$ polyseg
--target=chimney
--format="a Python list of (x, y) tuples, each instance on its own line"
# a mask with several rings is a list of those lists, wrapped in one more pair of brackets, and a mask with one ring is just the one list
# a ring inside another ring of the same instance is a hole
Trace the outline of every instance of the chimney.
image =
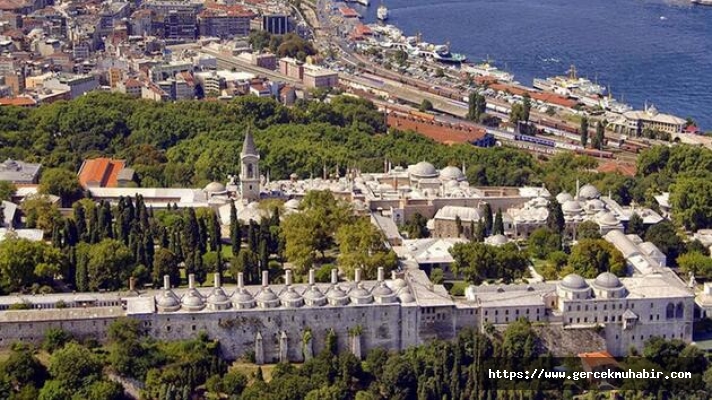
[(379, 267), (378, 270), (378, 281), (380, 282), (384, 281), (384, 269), (383, 267)]
[(287, 269), (285, 272), (285, 282), (286, 286), (291, 286), (292, 284), (292, 271), (291, 269)]
[(362, 272), (360, 268), (356, 268), (355, 271), (355, 281), (357, 284), (361, 282)]
[(219, 288), (221, 285), (221, 277), (219, 273), (215, 273), (214, 276), (214, 286), (215, 288)]
[(334, 284), (334, 285), (338, 283), (338, 270), (335, 268), (331, 270), (331, 283)]
[(394, 269), (391, 273), (391, 278), (392, 280), (396, 280), (397, 279), (397, 275), (395, 270)]
[(194, 274), (189, 274), (188, 277), (189, 289), (194, 289), (195, 287), (195, 278)]
[(129, 280), (129, 291), (134, 292), (135, 290), (135, 286), (136, 280), (134, 277), (130, 277)]
[(164, 275), (164, 288), (165, 290), (169, 290), (171, 286), (170, 285), (170, 276), (168, 275)]
[(269, 285), (269, 272), (265, 270), (265, 271), (262, 272), (262, 286), (264, 287), (268, 287)]
[(310, 269), (309, 271), (308, 280), (309, 285), (314, 285), (315, 283), (315, 273), (314, 269)]
[(242, 289), (244, 286), (244, 277), (242, 272), (239, 272), (237, 277), (238, 287)]

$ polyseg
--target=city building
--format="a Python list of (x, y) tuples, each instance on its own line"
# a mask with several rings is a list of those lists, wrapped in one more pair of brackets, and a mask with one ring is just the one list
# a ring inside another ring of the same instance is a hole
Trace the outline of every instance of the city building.
[(289, 33), (293, 31), (293, 27), (290, 20), (289, 16), (285, 14), (280, 14), (263, 14), (261, 21), (261, 29), (270, 33), (274, 35), (283, 35)]
[(308, 88), (332, 88), (338, 86), (338, 74), (336, 71), (310, 66), (305, 66), (303, 70), (303, 79), (304, 85)]
[(614, 120), (610, 123), (611, 128), (618, 133), (636, 136), (641, 136), (644, 130), (650, 130), (676, 134), (682, 133), (686, 125), (686, 120), (672, 115), (661, 113), (652, 105), (646, 106), (645, 110), (641, 111), (630, 111), (623, 113), (622, 118)]
[(99, 88), (99, 78), (95, 75), (81, 75), (59, 74), (46, 79), (42, 82), (42, 87), (49, 89), (61, 91), (65, 90), (69, 91), (69, 96), (71, 100), (95, 89)]
[(8, 159), (1, 163), (0, 164), (0, 181), (8, 181), (17, 184), (37, 184), (38, 182), (41, 168), (41, 164), (26, 163), (26, 162)]
[(94, 188), (117, 187), (124, 187), (130, 184), (134, 179), (134, 171), (130, 168), (126, 168), (124, 160), (118, 160), (107, 158), (97, 158), (95, 159), (85, 160), (80, 168), (78, 175), (79, 182), (82, 187), (86, 189)]

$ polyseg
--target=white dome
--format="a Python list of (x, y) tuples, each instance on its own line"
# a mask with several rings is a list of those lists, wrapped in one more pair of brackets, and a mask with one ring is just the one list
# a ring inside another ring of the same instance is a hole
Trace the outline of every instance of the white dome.
[(508, 243), (508, 239), (503, 235), (501, 234), (497, 234), (489, 238), (489, 240), (490, 244), (495, 245), (503, 245), (507, 243)]
[(217, 182), (210, 182), (204, 189), (204, 191), (210, 193), (218, 193), (225, 192), (226, 188), (224, 184)]
[(608, 211), (603, 211), (596, 215), (596, 217), (598, 222), (603, 225), (610, 226), (615, 226), (619, 224), (619, 221), (613, 213)]
[(565, 213), (574, 214), (579, 213), (583, 210), (579, 202), (575, 200), (566, 200), (562, 205), (562, 211)]
[(414, 165), (409, 166), (408, 171), (409, 173), (418, 177), (434, 177), (438, 175), (435, 168), (432, 164), (422, 161)]
[(454, 166), (448, 166), (440, 171), (440, 178), (443, 180), (452, 180), (457, 181), (464, 180), (465, 176), (459, 168)]
[(569, 193), (565, 192), (560, 192), (556, 197), (557, 202), (561, 203), (559, 204), (563, 204), (567, 201), (571, 201), (574, 199), (573, 198)]
[(251, 202), (245, 207), (248, 209), (254, 210), (258, 210), (259, 208), (259, 203), (257, 202)]
[(589, 200), (586, 204), (587, 209), (597, 211), (605, 209), (605, 203), (598, 199), (592, 199), (594, 200)]
[(602, 273), (595, 279), (594, 284), (599, 287), (609, 289), (615, 289), (623, 286), (618, 277), (613, 274), (609, 272)]
[(373, 176), (369, 174), (365, 174), (360, 177), (362, 178), (364, 182), (370, 182), (375, 180)]
[(588, 200), (596, 199), (600, 197), (600, 193), (596, 187), (590, 184), (586, 184), (580, 188), (578, 195), (581, 198)]
[(588, 286), (584, 279), (580, 275), (574, 274), (569, 274), (561, 280), (561, 285), (566, 288), (573, 289), (584, 289), (588, 287)]

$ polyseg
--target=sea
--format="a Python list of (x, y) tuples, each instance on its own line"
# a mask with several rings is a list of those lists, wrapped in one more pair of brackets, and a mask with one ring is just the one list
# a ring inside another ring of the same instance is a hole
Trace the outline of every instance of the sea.
[[(465, 54), (471, 63), (489, 59), (498, 67), (514, 74), (517, 81), (530, 87), (533, 79), (566, 74), (572, 64), (580, 75), (609, 87), (614, 97), (638, 109), (643, 109), (645, 104), (653, 105), (661, 112), (693, 118), (702, 129), (712, 130), (712, 7), (698, 6), (683, 0), (382, 0), (391, 12), (388, 23), (396, 26), (410, 37), (420, 33), (424, 41), (439, 44), (450, 43), (451, 51)], [(364, 16), (364, 23), (377, 23), (376, 10), (380, 0), (372, 0), (369, 8), (353, 3), (349, 4)]]

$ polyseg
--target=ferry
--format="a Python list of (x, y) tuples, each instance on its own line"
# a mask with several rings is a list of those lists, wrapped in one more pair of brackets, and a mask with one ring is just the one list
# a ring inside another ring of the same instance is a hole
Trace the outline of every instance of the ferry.
[(435, 45), (427, 43), (418, 43), (415, 51), (415, 55), (436, 61), (447, 63), (461, 63), (466, 61), (466, 56), (462, 54), (450, 52), (449, 45)]
[(712, 6), (712, 0), (691, 0), (692, 5), (693, 4), (709, 6)]
[(576, 98), (587, 96), (605, 95), (605, 91), (604, 87), (585, 78), (578, 77), (575, 66), (571, 65), (568, 76), (557, 76), (544, 79), (536, 78), (533, 81), (533, 87), (540, 90), (555, 93), (564, 96)]
[(466, 64), (462, 65), (461, 69), (462, 71), (476, 76), (491, 77), (503, 82), (514, 82), (514, 75), (510, 73), (500, 70), (496, 67), (491, 64), (490, 60), (486, 60), (481, 63), (472, 65), (473, 64)]
[(364, 6), (368, 7), (370, 4), (370, 0), (355, 0), (355, 2)]
[(382, 21), (386, 21), (389, 17), (389, 11), (387, 7), (382, 4), (378, 7), (377, 12), (377, 18)]

